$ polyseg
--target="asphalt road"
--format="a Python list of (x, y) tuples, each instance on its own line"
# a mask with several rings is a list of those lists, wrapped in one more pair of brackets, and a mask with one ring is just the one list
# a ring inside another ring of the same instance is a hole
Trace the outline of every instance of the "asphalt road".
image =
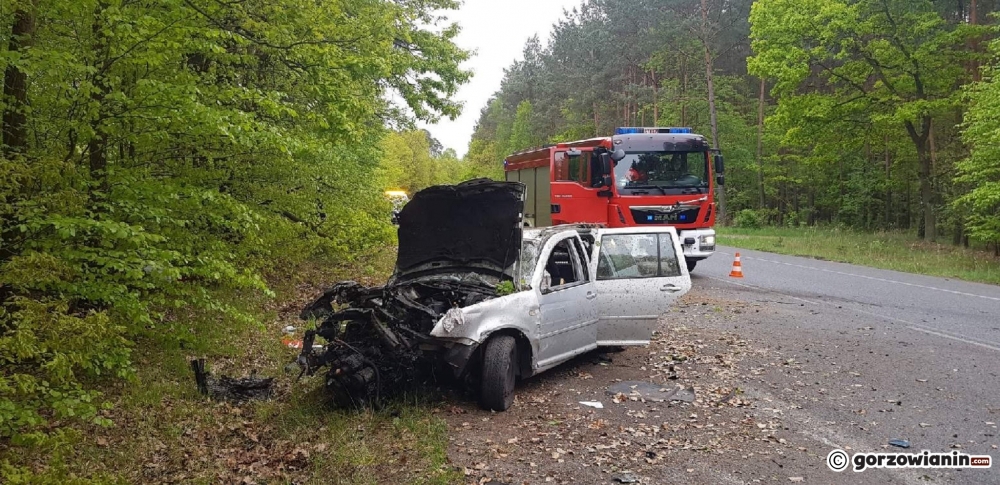
[[(744, 279), (729, 278), (735, 248), (722, 247), (714, 257), (700, 263), (692, 275), (693, 289), (664, 316), (653, 344), (602, 357), (593, 353), (519, 384), (515, 406), (504, 413), (486, 413), (466, 398), (450, 398), (437, 410), (451, 426), (449, 458), (466, 471), (469, 483), (620, 483), (621, 477), (646, 484), (757, 483), (876, 484), (1000, 484), (1000, 464), (986, 470), (929, 469), (830, 471), (825, 460), (834, 448), (851, 455), (861, 452), (961, 452), (1000, 458), (1000, 287), (989, 286), (740, 249)], [(691, 403), (612, 398), (607, 389), (621, 381), (642, 381), (666, 388), (681, 387), (696, 390), (697, 400)], [(909, 450), (890, 446), (893, 439), (909, 440)], [(582, 405), (581, 401), (601, 401), (601, 410)]]
[[(809, 305), (819, 307), (832, 305), (846, 308), (870, 317), (903, 325), (906, 329), (1000, 352), (1000, 287), (976, 283), (869, 268), (860, 266), (725, 247), (720, 247), (718, 254), (700, 263), (695, 272), (696, 277), (724, 278), (735, 284), (740, 283), (798, 298)], [(738, 250), (741, 254), (744, 277), (741, 281), (728, 279), (734, 255)]]

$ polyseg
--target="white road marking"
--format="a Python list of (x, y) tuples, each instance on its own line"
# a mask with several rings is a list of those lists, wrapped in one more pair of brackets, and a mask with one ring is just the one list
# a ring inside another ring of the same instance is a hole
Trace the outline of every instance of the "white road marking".
[(996, 351), (1000, 351), (1000, 346), (995, 346), (965, 338), (952, 336), (935, 331), (915, 326), (908, 326), (909, 329), (929, 334), (970, 344), (982, 347)]
[[(741, 256), (741, 259), (746, 259), (767, 262), (805, 269), (819, 271), (828, 273), (861, 278), (876, 281), (907, 286), (958, 295), (980, 298), (1000, 302), (1000, 298), (946, 289), (904, 282), (888, 279), (850, 273), (808, 266), (756, 257), (748, 256)], [(721, 254), (730, 254), (721, 251)]]
[(860, 309), (855, 308), (854, 311), (875, 317), (893, 321), (900, 323), (906, 324), (908, 329), (914, 330), (928, 334), (945, 338), (982, 347), (996, 351), (1000, 351), (1000, 344), (988, 341), (978, 341), (965, 336), (957, 335), (951, 335), (940, 330), (931, 329), (916, 323), (894, 317), (879, 314)]
[[(905, 324), (908, 329), (965, 343), (981, 347), (1000, 352), (1000, 344), (988, 341), (979, 341), (966, 336), (946, 334), (939, 330), (933, 330), (916, 323), (890, 316), (883, 315), (856, 308), (848, 309), (874, 317)], [(707, 278), (730, 284), (771, 293), (785, 297), (802, 301), (814, 305), (824, 304), (833, 307), (841, 307), (844, 305), (837, 305), (833, 303), (822, 301), (818, 303), (765, 288), (711, 276), (706, 276)]]
[(779, 294), (785, 297), (797, 300), (814, 305), (819, 305), (820, 303), (815, 302), (805, 299), (781, 293), (768, 289), (752, 285), (737, 282), (718, 277), (706, 276), (707, 278), (748, 288)]

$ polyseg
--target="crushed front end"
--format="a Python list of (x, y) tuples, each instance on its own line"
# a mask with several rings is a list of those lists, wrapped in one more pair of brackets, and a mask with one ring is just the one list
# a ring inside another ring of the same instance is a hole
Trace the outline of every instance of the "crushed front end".
[[(518, 183), (475, 180), (452, 186), (436, 186), (418, 192), (399, 214), (399, 249), (394, 273), (385, 286), (368, 288), (351, 281), (337, 284), (303, 310), (301, 318), (318, 322), (317, 328), (306, 332), (298, 362), (304, 373), (311, 375), (327, 367), (326, 384), (336, 404), (343, 406), (369, 405), (422, 385), (442, 375), (462, 376), (475, 349), (430, 337), (430, 331), (453, 309), (474, 305), (497, 296), (497, 285), (504, 281), (512, 281), (521, 243), (521, 213), (523, 209), (524, 186)], [(318, 335), (325, 343), (319, 350), (312, 348)]]

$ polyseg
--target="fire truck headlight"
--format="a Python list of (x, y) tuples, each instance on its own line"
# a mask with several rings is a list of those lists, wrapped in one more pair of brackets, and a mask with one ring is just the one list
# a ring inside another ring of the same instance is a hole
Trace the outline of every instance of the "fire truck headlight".
[(700, 243), (701, 245), (706, 246), (714, 246), (715, 244), (715, 236), (713, 235), (704, 235), (699, 237)]

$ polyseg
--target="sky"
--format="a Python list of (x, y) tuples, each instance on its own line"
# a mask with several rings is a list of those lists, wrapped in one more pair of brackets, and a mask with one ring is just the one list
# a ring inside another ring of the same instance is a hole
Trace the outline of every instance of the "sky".
[(503, 70), (522, 57), (523, 45), (533, 35), (538, 34), (543, 44), (546, 44), (552, 26), (562, 15), (564, 9), (569, 10), (581, 4), (581, 0), (465, 0), (459, 11), (449, 13), (449, 19), (463, 27), (455, 42), (462, 48), (476, 51), (471, 59), (463, 64), (464, 68), (473, 71), (473, 78), (459, 89), (456, 99), (465, 103), (462, 115), (454, 121), (444, 119), (433, 125), (419, 124), (426, 129), (447, 148), (453, 148), (461, 158), (465, 154), (481, 109), (492, 94), (499, 89), (503, 76)]

